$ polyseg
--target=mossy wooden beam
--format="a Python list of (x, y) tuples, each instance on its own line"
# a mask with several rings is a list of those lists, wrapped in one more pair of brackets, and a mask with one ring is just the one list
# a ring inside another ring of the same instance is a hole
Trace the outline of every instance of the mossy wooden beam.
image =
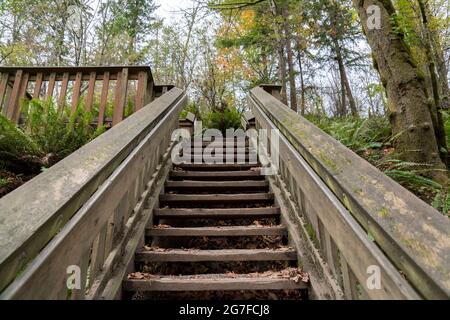
[(448, 299), (450, 295), (450, 221), (434, 209), (350, 150), (299, 115), (291, 110), (270, 94), (258, 87), (251, 91), (252, 98), (321, 178), (361, 225), (412, 284), (425, 298), (436, 299)]

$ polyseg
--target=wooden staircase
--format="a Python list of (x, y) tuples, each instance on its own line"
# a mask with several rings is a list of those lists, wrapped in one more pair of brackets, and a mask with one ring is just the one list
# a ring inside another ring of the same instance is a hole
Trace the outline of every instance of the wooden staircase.
[[(148, 245), (139, 249), (135, 256), (135, 267), (138, 271), (130, 274), (123, 283), (124, 297), (136, 299), (160, 299), (163, 293), (237, 292), (236, 299), (259, 297), (268, 298), (260, 293), (271, 292), (271, 298), (276, 297), (276, 292), (287, 293), (291, 291), (297, 293), (288, 297), (306, 297), (307, 293), (306, 275), (297, 268), (297, 252), (286, 244), (288, 233), (286, 227), (280, 224), (280, 208), (275, 205), (274, 194), (270, 192), (268, 182), (260, 173), (260, 165), (248, 163), (249, 147), (245, 151), (247, 161), (242, 164), (184, 164), (173, 167), (165, 187), (165, 194), (160, 196), (160, 208), (154, 211), (154, 225), (146, 230), (146, 241)], [(216, 299), (225, 296), (221, 295), (207, 296)], [(260, 295), (252, 296), (256, 291)], [(235, 149), (235, 156), (239, 152)]]

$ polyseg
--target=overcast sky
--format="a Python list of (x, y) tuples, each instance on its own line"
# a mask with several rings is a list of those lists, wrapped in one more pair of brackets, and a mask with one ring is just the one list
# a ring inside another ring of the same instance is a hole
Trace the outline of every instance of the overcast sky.
[(180, 9), (181, 8), (186, 8), (191, 6), (192, 5), (192, 1), (188, 0), (155, 0), (155, 3), (160, 6), (160, 7), (157, 12), (158, 15), (167, 19), (168, 21), (171, 17), (172, 18), (176, 17), (176, 11)]

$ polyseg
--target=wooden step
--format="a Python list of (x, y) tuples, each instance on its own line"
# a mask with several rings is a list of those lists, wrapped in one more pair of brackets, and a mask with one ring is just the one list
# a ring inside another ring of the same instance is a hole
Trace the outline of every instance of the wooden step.
[(251, 193), (247, 194), (181, 194), (167, 194), (160, 196), (160, 202), (167, 205), (174, 204), (187, 204), (185, 203), (194, 204), (234, 204), (243, 203), (262, 202), (273, 201), (274, 197), (273, 193)]
[(193, 180), (208, 181), (212, 180), (217, 181), (225, 181), (252, 180), (261, 180), (265, 179), (265, 176), (261, 175), (259, 171), (209, 171), (205, 172), (197, 171), (172, 171), (170, 174), (170, 179)]
[(184, 143), (183, 142), (182, 147), (193, 147), (198, 148), (203, 147), (201, 148), (212, 147), (222, 147), (231, 146), (250, 147), (249, 141), (247, 141), (243, 144), (238, 144), (237, 140), (233, 141), (234, 140), (227, 140), (225, 141), (217, 141), (210, 142), (204, 141), (200, 143), (196, 143), (192, 142), (188, 143)]
[(260, 166), (253, 164), (213, 164), (215, 165), (207, 164), (181, 164), (176, 166), (178, 167), (185, 171), (247, 171)]
[(158, 219), (214, 219), (218, 220), (231, 219), (251, 219), (256, 218), (260, 219), (280, 217), (280, 208), (276, 207), (266, 207), (264, 208), (260, 208), (216, 209), (156, 209), (153, 216)]
[(266, 181), (247, 181), (242, 181), (168, 181), (166, 184), (166, 191), (172, 191), (174, 190), (193, 193), (198, 192), (209, 191), (213, 192), (222, 191), (267, 191), (270, 184)]
[(175, 291), (179, 292), (190, 291), (236, 291), (247, 290), (251, 291), (274, 290), (296, 290), (308, 288), (307, 284), (290, 279), (262, 276), (249, 276), (241, 275), (233, 276), (222, 274), (220, 275), (206, 275), (184, 276), (153, 277), (147, 280), (125, 280), (123, 283), (123, 289), (126, 291), (137, 291), (141, 292), (160, 291)]
[[(219, 152), (219, 153), (224, 154), (230, 153), (235, 154), (258, 154), (255, 149), (243, 148), (235, 148), (231, 150), (227, 150), (225, 147), (223, 150), (218, 150), (216, 149), (211, 152), (208, 151), (208, 153), (215, 154)], [(185, 150), (181, 150), (181, 151), (185, 151), (189, 153), (190, 154), (199, 154), (201, 155), (205, 153), (205, 148), (190, 148), (192, 149)], [(181, 152), (179, 153), (182, 154)]]
[(259, 227), (255, 226), (232, 226), (230, 227), (210, 227), (188, 228), (151, 228), (146, 230), (146, 236), (155, 237), (229, 237), (252, 236), (287, 236), (287, 229), (283, 226), (263, 226)]
[(226, 262), (259, 261), (297, 261), (297, 255), (295, 250), (287, 248), (273, 250), (269, 249), (238, 249), (216, 250), (196, 250), (170, 249), (166, 251), (141, 251), (136, 253), (135, 258), (136, 262), (142, 262), (146, 263), (157, 262)]

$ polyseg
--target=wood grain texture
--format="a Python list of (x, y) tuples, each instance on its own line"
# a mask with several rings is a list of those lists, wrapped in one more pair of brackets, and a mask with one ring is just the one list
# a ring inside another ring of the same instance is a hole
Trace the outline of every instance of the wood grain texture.
[[(4, 289), (17, 275), (18, 271), (23, 269), (61, 229), (73, 216), (77, 211), (92, 195), (149, 132), (154, 124), (158, 123), (175, 104), (184, 102), (183, 90), (173, 89), (150, 106), (144, 109), (138, 114), (131, 116), (124, 125), (119, 125), (85, 146), (15, 191), (0, 199), (0, 243), (4, 244), (0, 247), (0, 290)], [(27, 201), (23, 201), (23, 193), (27, 194)], [(127, 134), (122, 133), (125, 129)]]
[(147, 262), (219, 262), (242, 261), (293, 261), (297, 260), (297, 254), (295, 250), (291, 249), (281, 249), (277, 250), (265, 249), (238, 249), (216, 250), (174, 250), (160, 251), (136, 252), (136, 261)]
[(368, 232), (374, 237), (376, 242), (396, 265), (425, 297), (446, 299), (450, 297), (450, 239), (450, 221), (431, 207), (382, 173), (350, 150), (292, 111), (275, 98), (260, 88), (256, 88), (251, 91), (251, 100), (265, 113), (297, 151), (315, 171), (363, 227)]
[(247, 278), (229, 278), (217, 276), (210, 279), (203, 277), (203, 279), (183, 277), (167, 277), (148, 280), (128, 280), (124, 281), (124, 290), (131, 291), (216, 291), (230, 291), (253, 290), (291, 290), (306, 289), (307, 285), (301, 282), (295, 282), (294, 280), (263, 277)]
[(286, 228), (282, 226), (258, 227), (234, 226), (232, 227), (210, 227), (188, 228), (151, 228), (146, 231), (146, 235), (152, 237), (217, 237), (229, 237), (252, 236), (286, 236), (287, 232)]

